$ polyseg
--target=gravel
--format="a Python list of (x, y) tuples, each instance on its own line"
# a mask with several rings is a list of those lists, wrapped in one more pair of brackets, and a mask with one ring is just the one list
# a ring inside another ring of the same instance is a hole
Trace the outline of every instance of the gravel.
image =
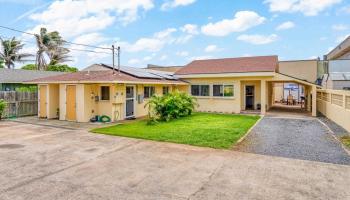
[(236, 150), (246, 152), (283, 157), (314, 161), (350, 165), (350, 155), (343, 149), (341, 145), (332, 135), (327, 128), (314, 118), (297, 119), (289, 118), (283, 118), (265, 117), (254, 128), (244, 141), (234, 148)]

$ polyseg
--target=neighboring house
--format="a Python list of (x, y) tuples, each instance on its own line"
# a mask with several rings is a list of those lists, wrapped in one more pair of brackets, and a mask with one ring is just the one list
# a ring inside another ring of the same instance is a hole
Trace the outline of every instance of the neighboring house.
[(0, 91), (15, 91), (17, 87), (18, 88), (32, 86), (34, 85), (25, 83), (27, 81), (35, 79), (63, 74), (65, 73), (59, 72), (44, 71), (30, 70), (14, 69), (0, 68)]
[(332, 50), (326, 55), (325, 56), (325, 60), (348, 59), (350, 59), (350, 36), (348, 36), (348, 37)]
[(171, 72), (175, 72), (181, 69), (182, 68), (184, 67), (182, 66), (163, 66), (148, 64), (147, 69), (149, 69), (161, 71)]
[(324, 56), (325, 60), (323, 62), (325, 66), (325, 72), (322, 78), (322, 86), (327, 89), (344, 90), (344, 89), (348, 90), (350, 87), (350, 81), (349, 77), (350, 71), (350, 35), (342, 42), (336, 47), (332, 50), (326, 55)]
[(325, 89), (344, 90), (350, 90), (350, 72), (329, 72), (331, 73), (327, 74), (324, 75), (322, 84), (325, 88)]
[(39, 117), (56, 118), (56, 113), (59, 108), (59, 119), (81, 122), (86, 122), (96, 115), (107, 115), (114, 121), (132, 117), (140, 117), (148, 114), (146, 104), (148, 98), (155, 94), (159, 95), (176, 90), (190, 93), (197, 98), (199, 106), (197, 111), (232, 113), (238, 113), (248, 110), (265, 114), (267, 110), (274, 106), (274, 84), (285, 83), (294, 83), (303, 87), (307, 103), (307, 110), (316, 116), (316, 97), (316, 85), (311, 82), (294, 77), (288, 74), (280, 74), (277, 56), (262, 56), (258, 57), (251, 57), (199, 60), (195, 60), (174, 73), (154, 70), (125, 67), (121, 67), (120, 71), (114, 70), (108, 65), (93, 65), (80, 72), (33, 80), (29, 83), (39, 84)]

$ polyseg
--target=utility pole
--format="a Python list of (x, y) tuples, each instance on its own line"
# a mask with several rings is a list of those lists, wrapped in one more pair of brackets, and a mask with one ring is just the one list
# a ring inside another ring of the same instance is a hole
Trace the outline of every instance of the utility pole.
[(118, 74), (120, 74), (120, 46), (117, 47), (118, 55)]
[(115, 48), (113, 44), (112, 46), (112, 60), (113, 74), (115, 74)]

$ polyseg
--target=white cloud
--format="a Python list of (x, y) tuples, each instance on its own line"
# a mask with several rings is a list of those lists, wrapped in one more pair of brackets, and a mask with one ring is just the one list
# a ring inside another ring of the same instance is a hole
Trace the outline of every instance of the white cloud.
[(193, 38), (193, 35), (185, 35), (183, 36), (179, 36), (179, 37), (175, 39), (175, 43), (178, 44), (184, 44), (188, 42), (189, 40)]
[(178, 56), (185, 57), (189, 55), (189, 52), (185, 51), (179, 51), (181, 52), (176, 52), (177, 57)]
[(180, 28), (181, 31), (188, 34), (195, 35), (199, 34), (198, 27), (197, 25), (193, 24), (187, 24)]
[(213, 52), (219, 51), (222, 49), (220, 49), (215, 45), (209, 45), (203, 50), (208, 53)]
[(257, 45), (261, 45), (268, 44), (274, 42), (278, 39), (278, 36), (274, 34), (268, 35), (268, 36), (256, 34), (254, 35), (248, 35), (244, 34), (237, 37), (237, 40), (243, 41), (252, 44)]
[(130, 59), (129, 61), (128, 59), (128, 64), (134, 65), (135, 64), (139, 64), (140, 62), (140, 60), (136, 59)]
[(296, 26), (295, 25), (294, 23), (290, 21), (287, 21), (283, 23), (276, 27), (276, 30), (285, 30), (290, 29)]
[(161, 10), (165, 11), (166, 10), (170, 10), (168, 9), (175, 8), (181, 6), (186, 6), (191, 4), (195, 2), (197, 0), (169, 0), (165, 2), (161, 5)]
[(142, 59), (145, 61), (149, 61), (154, 57), (150, 56), (147, 56)]
[(163, 55), (158, 59), (161, 61), (163, 61), (167, 59), (169, 57), (167, 55)]
[(213, 57), (214, 56), (207, 55), (203, 55), (201, 56), (195, 56), (190, 58), (189, 60), (201, 60), (212, 59)]
[(201, 30), (203, 34), (213, 36), (226, 36), (233, 32), (242, 32), (247, 30), (253, 27), (261, 24), (266, 20), (265, 18), (260, 16), (256, 13), (252, 11), (240, 11), (235, 14), (235, 15), (233, 19), (225, 19), (221, 21), (219, 21), (215, 23), (210, 23), (201, 27)]
[(101, 34), (99, 33), (89, 33), (87, 34), (81, 35), (75, 38), (73, 42), (75, 43), (86, 44), (97, 44), (99, 43), (107, 40), (108, 39)]
[(128, 52), (138, 52), (143, 51), (156, 52), (161, 50), (166, 44), (170, 44), (174, 42), (176, 39), (171, 34), (177, 31), (175, 28), (169, 28), (162, 31), (154, 33), (152, 37), (144, 37), (139, 39), (133, 43), (123, 42), (123, 41), (119, 43), (119, 47), (120, 46)]
[(31, 14), (30, 18), (39, 24), (30, 31), (38, 31), (40, 27), (46, 27), (50, 30), (55, 30), (60, 32), (65, 37), (69, 37), (76, 36), (81, 34), (103, 30), (117, 21), (125, 25), (134, 21), (139, 17), (139, 11), (146, 11), (154, 7), (152, 0), (139, 0), (135, 1), (115, 0), (107, 0), (103, 1), (95, 0), (86, 0), (80, 1), (64, 0), (62, 1), (54, 1), (44, 12)]
[(272, 12), (288, 12), (286, 13), (300, 12), (307, 16), (314, 16), (328, 8), (336, 4), (341, 2), (343, 0), (265, 0), (264, 3), (269, 5), (269, 10)]
[(341, 24), (335, 24), (337, 25), (333, 25), (332, 28), (333, 30), (338, 31), (343, 31), (348, 29), (349, 27), (347, 25)]

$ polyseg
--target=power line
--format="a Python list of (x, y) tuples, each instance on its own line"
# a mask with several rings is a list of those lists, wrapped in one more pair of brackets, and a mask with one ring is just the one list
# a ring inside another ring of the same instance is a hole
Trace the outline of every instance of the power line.
[[(76, 43), (67, 41), (63, 41), (64, 43), (83, 46), (94, 48), (104, 49), (108, 50), (112, 50), (111, 48), (103, 47), (96, 46), (87, 44)], [(13, 28), (0, 25), (0, 28), (6, 29), (17, 32), (30, 35), (35, 36), (35, 34), (23, 31)]]

